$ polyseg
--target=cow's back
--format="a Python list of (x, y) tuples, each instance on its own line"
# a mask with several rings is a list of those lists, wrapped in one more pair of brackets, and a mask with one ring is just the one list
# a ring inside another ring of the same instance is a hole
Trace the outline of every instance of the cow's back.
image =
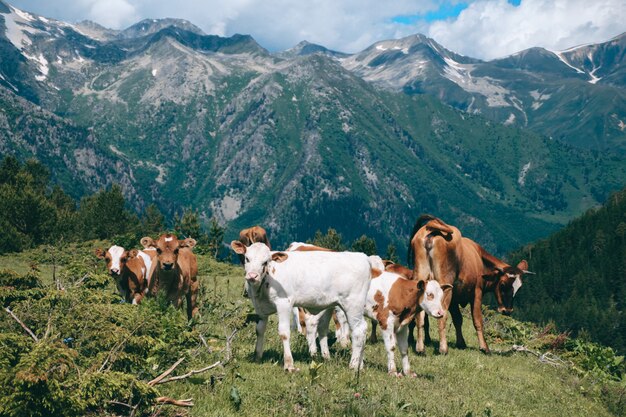
[(308, 308), (332, 305), (348, 298), (360, 298), (364, 300), (370, 283), (370, 264), (366, 255), (361, 253), (347, 252), (287, 252), (288, 256), (284, 262), (271, 262), (269, 266), (269, 272), (273, 279), (277, 281), (285, 292), (292, 295), (295, 305)]

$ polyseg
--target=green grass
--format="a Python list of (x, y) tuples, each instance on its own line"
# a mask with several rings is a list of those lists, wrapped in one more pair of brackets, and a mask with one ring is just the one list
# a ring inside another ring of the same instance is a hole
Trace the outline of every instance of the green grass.
[[(538, 335), (530, 326), (490, 313), (486, 315), (486, 334), (493, 353), (488, 356), (478, 352), (476, 337), (470, 319), (464, 321), (464, 332), (469, 348), (462, 351), (454, 348), (454, 329), (449, 325), (448, 336), (451, 348), (447, 357), (435, 354), (436, 345), (428, 346), (426, 356), (410, 355), (412, 370), (418, 374), (416, 378), (398, 378), (387, 375), (385, 350), (382, 341), (366, 345), (365, 368), (359, 375), (348, 369), (349, 351), (331, 346), (332, 358), (315, 371), (303, 336), (292, 333), (292, 349), (299, 372), (288, 374), (282, 370), (282, 345), (278, 337), (275, 316), (269, 322), (263, 359), (260, 364), (252, 361), (255, 337), (254, 324), (243, 324), (246, 315), (253, 312), (250, 301), (242, 297), (243, 281), (240, 267), (215, 262), (206, 256), (199, 256), (201, 291), (201, 315), (196, 318), (184, 344), (170, 335), (170, 351), (180, 344), (178, 353), (139, 359), (137, 378), (146, 381), (161, 373), (180, 357), (187, 358), (172, 374), (179, 375), (224, 359), (226, 339), (234, 329), (239, 329), (232, 340), (232, 360), (225, 365), (181, 381), (156, 386), (158, 394), (180, 399), (193, 398), (194, 407), (184, 410), (168, 405), (144, 409), (146, 415), (232, 416), (287, 415), (405, 416), (540, 416), (571, 415), (610, 416), (607, 403), (618, 404), (613, 413), (625, 415), (623, 401), (618, 398), (604, 398), (606, 394), (600, 381), (564, 365), (556, 367), (542, 362), (530, 354), (510, 351), (511, 344), (522, 342), (537, 346)], [(89, 257), (93, 247), (100, 245), (91, 242), (66, 247), (64, 285), (70, 289), (75, 262), (82, 262), (89, 273), (104, 272), (104, 265)], [(174, 322), (183, 327), (186, 320), (183, 310), (177, 312), (151, 299), (137, 307), (114, 304), (110, 307), (131, 315), (147, 317), (164, 309), (161, 327), (169, 328)], [(46, 286), (52, 284), (49, 266), (41, 249), (24, 253), (0, 256), (0, 266), (27, 273), (33, 259), (39, 260), (40, 275)], [(27, 322), (39, 336), (46, 329), (33, 318)], [(28, 311), (22, 301), (11, 307), (28, 318)], [(20, 328), (4, 316), (0, 323), (20, 333)], [(114, 286), (110, 283), (106, 288), (90, 290), (114, 295)], [(127, 410), (109, 410), (107, 415), (128, 415)], [(59, 332), (51, 331), (52, 337), (63, 338), (60, 324)], [(431, 335), (436, 342), (436, 326), (431, 325)], [(210, 351), (200, 341), (200, 333), (207, 341)]]

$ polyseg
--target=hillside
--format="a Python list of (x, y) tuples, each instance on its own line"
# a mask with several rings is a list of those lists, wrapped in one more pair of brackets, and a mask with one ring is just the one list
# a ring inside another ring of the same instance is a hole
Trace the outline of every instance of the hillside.
[[(187, 208), (197, 209), (205, 222), (214, 217), (228, 229), (228, 237), (255, 223), (264, 224), (276, 245), (305, 239), (332, 226), (350, 240), (366, 234), (377, 239), (379, 248), (391, 243), (401, 248), (417, 215), (431, 211), (460, 227), (494, 253), (502, 253), (555, 231), (573, 217), (605, 200), (609, 193), (624, 186), (626, 175), (621, 124), (624, 102), (620, 83), (591, 83), (552, 55), (550, 68), (534, 59), (489, 63), (490, 72), (480, 75), (487, 63), (456, 54), (420, 35), (396, 41), (384, 41), (350, 57), (307, 42), (281, 54), (271, 54), (248, 35), (222, 37), (205, 34), (191, 23), (175, 19), (145, 20), (122, 31), (111, 31), (89, 22), (73, 25), (25, 12), (0, 1), (0, 83), (5, 106), (0, 111), (5, 128), (0, 134), (2, 153), (39, 158), (50, 170), (55, 181), (77, 198), (118, 182), (137, 212), (154, 202), (168, 216)], [(539, 110), (566, 109), (541, 120), (547, 130), (519, 130), (527, 124), (493, 122), (512, 113), (517, 121), (535, 104)], [(605, 56), (602, 71), (621, 66), (620, 54), (608, 47), (596, 49)], [(22, 124), (34, 113), (47, 115), (38, 130)], [(515, 92), (501, 81), (514, 82), (524, 75), (524, 92)], [(428, 92), (409, 87), (430, 86)], [(583, 122), (598, 127), (592, 133)], [(552, 90), (558, 84), (563, 97)], [(424, 60), (424, 71), (415, 71)]]
[(612, 347), (622, 353), (626, 353), (626, 283), (624, 279), (626, 272), (626, 189), (612, 195), (602, 207), (590, 210), (568, 224), (565, 228), (545, 239), (527, 246), (511, 255), (515, 259), (524, 258), (529, 259), (531, 269), (538, 274), (525, 280), (528, 290), (521, 293), (516, 303), (519, 307), (519, 317), (536, 322), (554, 321), (562, 331), (571, 331), (573, 335), (583, 334)]
[[(0, 406), (1, 416), (19, 416), (41, 412), (48, 416), (99, 415), (129, 415), (136, 404), (135, 415), (243, 416), (270, 415), (424, 415), (479, 416), (626, 415), (623, 386), (614, 381), (624, 369), (606, 366), (606, 362), (574, 352), (577, 341), (486, 311), (486, 334), (494, 352), (490, 357), (479, 353), (474, 332), (468, 319), (464, 329), (469, 348), (463, 351), (452, 348), (448, 356), (436, 356), (432, 345), (424, 357), (409, 354), (417, 378), (397, 378), (387, 375), (383, 342), (366, 345), (366, 368), (357, 378), (347, 367), (348, 353), (331, 347), (332, 359), (318, 367), (308, 357), (305, 338), (294, 335), (292, 347), (299, 372), (286, 375), (281, 368), (282, 350), (274, 320), (269, 323), (263, 363), (253, 363), (254, 326), (243, 322), (252, 309), (249, 300), (241, 298), (241, 269), (200, 256), (201, 316), (188, 327), (183, 311), (177, 311), (161, 302), (149, 300), (139, 306), (120, 304), (112, 283), (92, 251), (106, 242), (87, 242), (46, 251), (41, 249), (0, 257), (1, 265), (19, 273), (0, 272), (0, 300), (41, 339), (35, 343), (4, 310), (0, 316), (0, 392), (4, 400)], [(149, 386), (148, 382), (169, 368), (179, 357), (185, 360), (170, 376), (179, 376), (221, 361), (226, 363), (186, 379)], [(185, 410), (171, 406), (153, 406), (156, 396), (167, 396), (177, 399), (193, 399), (194, 407)], [(511, 350), (513, 344), (526, 346), (530, 352), (545, 354), (541, 361), (531, 353)], [(65, 289), (58, 291), (52, 276), (51, 258), (56, 258), (56, 282)], [(615, 358), (607, 352), (606, 357), (612, 364)], [(450, 329), (450, 342), (454, 341), (454, 331)]]

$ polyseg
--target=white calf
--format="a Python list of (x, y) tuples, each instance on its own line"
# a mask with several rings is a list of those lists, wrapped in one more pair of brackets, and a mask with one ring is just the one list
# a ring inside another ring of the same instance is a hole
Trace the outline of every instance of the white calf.
[(429, 315), (436, 318), (441, 318), (445, 314), (441, 304), (443, 296), (443, 288), (452, 286), (445, 283), (443, 287), (435, 280), (426, 281), (422, 280), (408, 280), (395, 273), (389, 272), (383, 272), (380, 276), (373, 278), (367, 295), (365, 313), (372, 321), (377, 321), (381, 328), (388, 359), (388, 373), (397, 375), (394, 355), (396, 344), (401, 352), (403, 375), (410, 375), (410, 366), (408, 356), (408, 324), (413, 321), (418, 313), (423, 310)]
[(274, 313), (278, 315), (278, 333), (283, 342), (284, 354), (284, 368), (288, 371), (296, 370), (290, 348), (290, 319), (293, 306), (305, 308), (315, 314), (331, 307), (338, 306), (346, 313), (347, 320), (352, 332), (352, 354), (350, 362), (350, 368), (361, 368), (367, 326), (363, 317), (365, 300), (370, 283), (370, 264), (365, 254), (345, 252), (340, 253), (316, 251), (310, 252), (272, 252), (264, 243), (255, 243), (248, 247), (237, 241), (232, 241), (231, 246), (236, 253), (245, 255), (244, 265), (249, 294), (259, 318), (257, 325), (256, 360), (260, 360), (263, 352), (264, 335), (268, 316)]

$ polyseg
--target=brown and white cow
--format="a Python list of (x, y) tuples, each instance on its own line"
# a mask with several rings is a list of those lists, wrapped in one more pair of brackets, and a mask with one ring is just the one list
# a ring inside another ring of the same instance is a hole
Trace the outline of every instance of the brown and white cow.
[(388, 373), (397, 375), (394, 355), (396, 344), (401, 352), (403, 375), (410, 375), (410, 366), (408, 356), (408, 325), (415, 320), (417, 313), (421, 311), (436, 318), (442, 317), (444, 313), (441, 303), (443, 292), (449, 284), (442, 286), (435, 280), (409, 280), (396, 273), (386, 271), (372, 278), (366, 301), (365, 313), (372, 321), (373, 329), (377, 322), (381, 327), (388, 359)]
[[(425, 215), (418, 218), (410, 244), (409, 253), (413, 255), (414, 264), (413, 277), (431, 276), (441, 284), (454, 284), (453, 290), (444, 297), (443, 308), (450, 310), (457, 337), (457, 347), (462, 348), (466, 346), (462, 333), (462, 316), (459, 308), (469, 304), (481, 351), (489, 354), (489, 348), (483, 336), (482, 297), (484, 292), (495, 291), (499, 312), (512, 312), (513, 285), (519, 288), (522, 276), (526, 271), (527, 264), (524, 260), (516, 267), (512, 267), (489, 254), (475, 242), (462, 236), (458, 228), (446, 224), (441, 220), (429, 215)], [(440, 340), (439, 353), (446, 354), (448, 349), (445, 327), (447, 317), (445, 315), (438, 323)], [(424, 353), (424, 317), (422, 313), (418, 325), (418, 338), (416, 348), (418, 353)], [(506, 299), (509, 305), (503, 304)]]
[(152, 258), (150, 254), (134, 249), (128, 252), (122, 247), (114, 245), (105, 251), (101, 248), (95, 249), (95, 254), (97, 258), (105, 260), (109, 274), (116, 280), (116, 284), (119, 292), (126, 302), (131, 302), (134, 304), (139, 304), (147, 289), (150, 278), (150, 270), (152, 263)]
[(196, 245), (196, 241), (191, 238), (180, 240), (172, 234), (163, 234), (155, 241), (149, 237), (141, 238), (141, 244), (146, 248), (155, 248), (157, 255), (153, 264), (151, 278), (148, 288), (148, 293), (155, 296), (160, 290), (164, 291), (168, 300), (177, 308), (182, 307), (182, 297), (186, 296), (188, 320), (197, 313), (198, 309), (196, 302), (199, 286), (197, 278), (198, 269), (196, 257), (191, 250)]

